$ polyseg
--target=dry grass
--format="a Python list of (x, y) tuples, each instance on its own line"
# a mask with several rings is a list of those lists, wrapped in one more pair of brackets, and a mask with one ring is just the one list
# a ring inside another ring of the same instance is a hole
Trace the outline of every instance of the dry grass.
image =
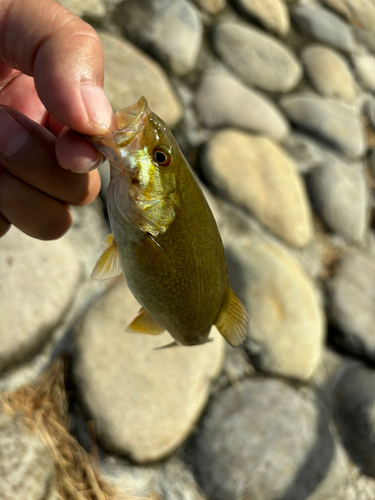
[[(97, 454), (89, 455), (79, 444), (69, 432), (68, 400), (65, 388), (64, 371), (64, 363), (63, 359), (57, 359), (51, 367), (35, 385), (22, 387), (14, 393), (0, 395), (0, 410), (12, 414), (21, 412), (28, 427), (39, 433), (50, 451), (55, 463), (59, 494), (62, 500), (116, 500), (135, 497), (126, 497), (100, 477)], [(142, 500), (161, 500), (155, 496)]]

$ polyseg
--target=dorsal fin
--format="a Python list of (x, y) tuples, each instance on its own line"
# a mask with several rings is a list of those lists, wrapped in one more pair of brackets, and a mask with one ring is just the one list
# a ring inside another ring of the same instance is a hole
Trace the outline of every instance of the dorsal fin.
[(136, 318), (130, 323), (126, 329), (127, 332), (137, 333), (141, 333), (153, 335), (157, 335), (163, 332), (165, 328), (159, 324), (155, 318), (147, 311), (142, 307), (139, 312)]
[(104, 241), (108, 246), (102, 253), (99, 258), (91, 274), (91, 278), (94, 280), (104, 280), (118, 276), (122, 271), (120, 256), (116, 245), (112, 233), (106, 237)]
[(247, 313), (242, 304), (232, 290), (228, 287), (228, 292), (222, 305), (217, 319), (215, 324), (219, 331), (228, 342), (233, 346), (237, 346), (243, 342), (247, 336), (249, 319)]

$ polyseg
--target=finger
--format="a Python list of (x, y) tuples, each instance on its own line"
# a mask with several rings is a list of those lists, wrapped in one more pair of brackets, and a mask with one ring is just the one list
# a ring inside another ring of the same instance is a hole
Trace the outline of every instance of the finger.
[(10, 222), (0, 213), (0, 238), (6, 234), (10, 228), (11, 226)]
[(73, 205), (82, 205), (87, 204), (94, 200), (100, 189), (100, 179), (97, 172), (93, 172), (79, 175), (61, 168), (56, 160), (55, 147), (56, 138), (48, 131), (14, 109), (0, 107), (0, 162), (15, 176), (34, 187), (53, 197)]
[(5, 218), (11, 223), (27, 234), (33, 237), (44, 240), (56, 239), (62, 236), (71, 226), (72, 222), (72, 218), (69, 206), (51, 197), (32, 187), (15, 177), (4, 168), (0, 168), (0, 211)]
[(59, 136), (56, 142), (56, 155), (59, 165), (65, 169), (78, 173), (82, 173), (91, 171), (99, 167), (104, 160), (103, 156), (81, 135), (78, 134), (70, 129), (67, 129)]
[(52, 0), (2, 0), (0, 19), (0, 52), (3, 59), (7, 64), (34, 78), (36, 87), (41, 100), (49, 112), (61, 122), (83, 134), (94, 135), (103, 135), (116, 128), (113, 113), (102, 89), (104, 68), (102, 47), (96, 32), (87, 24)]

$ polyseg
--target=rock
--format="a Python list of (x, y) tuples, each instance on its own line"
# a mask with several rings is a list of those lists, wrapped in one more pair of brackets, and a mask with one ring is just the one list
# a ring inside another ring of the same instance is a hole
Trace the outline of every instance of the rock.
[(302, 247), (308, 244), (313, 236), (313, 229), (310, 212), (303, 184), (295, 170), (294, 164), (278, 145), (266, 137), (252, 135), (232, 129), (228, 129), (216, 133), (206, 145), (201, 157), (200, 161), (205, 177), (220, 195), (254, 213), (257, 218), (273, 232), (291, 245), (298, 247)]
[(227, 262), (231, 286), (243, 302), (249, 315), (249, 336), (245, 343), (245, 347), (256, 369), (279, 376), (303, 380), (310, 379), (320, 360), (324, 337), (325, 324), (323, 312), (313, 282), (298, 264), (284, 251), (280, 247), (267, 243), (252, 244), (245, 242), (237, 245), (231, 244), (226, 245)]
[(340, 261), (337, 273), (327, 282), (328, 302), (328, 310), (330, 319), (342, 334), (341, 344), (349, 351), (357, 355), (365, 356), (374, 362), (375, 358), (375, 338), (374, 334), (375, 316), (375, 310), (373, 305), (375, 300), (375, 260), (372, 256), (354, 249), (345, 254)]
[(328, 45), (332, 46), (349, 53), (353, 52), (355, 46), (353, 36), (349, 26), (336, 15), (316, 4), (310, 4), (305, 2), (297, 5), (292, 12), (292, 21), (299, 30), (316, 40)]
[(357, 75), (360, 82), (365, 89), (375, 93), (375, 57), (368, 54), (362, 54), (354, 57), (354, 64)]
[(296, 87), (302, 75), (302, 69), (300, 64), (289, 48), (274, 38), (253, 27), (244, 26), (240, 24), (226, 22), (216, 26), (214, 32), (214, 46), (219, 55), (228, 66), (248, 85), (253, 85), (270, 92), (288, 92)]
[(146, 499), (159, 498), (165, 500), (205, 500), (206, 498), (201, 492), (195, 481), (192, 473), (182, 461), (176, 457), (171, 458), (165, 463), (159, 465), (146, 467), (145, 466), (139, 467), (128, 464), (123, 460), (118, 459), (112, 456), (108, 456), (100, 465), (101, 472), (104, 478), (117, 487), (124, 496), (124, 498), (142, 498)]
[(369, 30), (375, 32), (375, 3), (371, 0), (321, 0), (332, 9), (337, 11), (341, 15), (345, 17), (350, 22), (355, 26), (359, 26)]
[(374, 391), (375, 377), (375, 370), (361, 366), (355, 366), (345, 371), (341, 376), (335, 387), (334, 393), (336, 404), (336, 410), (338, 425), (345, 446), (364, 474), (375, 477), (375, 424), (374, 420), (375, 406), (375, 395)]
[(82, 322), (77, 349), (78, 354), (75, 364), (75, 375), (80, 394), (89, 414), (94, 420), (98, 438), (105, 447), (116, 453), (129, 456), (136, 463), (155, 461), (171, 453), (184, 441), (195, 425), (208, 399), (211, 380), (217, 376), (223, 364), (224, 340), (213, 327), (214, 341), (198, 347), (177, 347), (168, 349), (154, 350), (171, 342), (171, 336), (166, 332), (158, 336), (141, 335), (125, 333), (125, 328), (136, 315), (140, 307), (123, 281), (103, 296), (89, 309)]
[(370, 31), (365, 30), (362, 28), (357, 27), (353, 27), (353, 32), (358, 42), (364, 45), (374, 54), (375, 54), (375, 33)]
[(114, 110), (122, 109), (137, 102), (142, 95), (146, 96), (152, 110), (164, 120), (172, 128), (180, 119), (182, 115), (182, 108), (163, 70), (159, 65), (123, 39), (105, 32), (100, 32), (99, 36), (104, 49), (106, 78), (104, 85), (104, 89)]
[(335, 51), (320, 45), (309, 45), (302, 53), (302, 59), (305, 65), (308, 76), (316, 90), (325, 97), (336, 97), (351, 101), (355, 98), (355, 84), (350, 70), (345, 60)]
[(127, 37), (158, 59), (161, 63), (166, 65), (174, 72), (179, 75), (184, 75), (194, 69), (202, 42), (203, 28), (195, 7), (189, 2), (185, 0), (129, 0), (121, 3), (116, 13), (116, 17)]
[(339, 234), (353, 243), (362, 243), (366, 234), (367, 224), (368, 201), (369, 199), (366, 181), (362, 164), (355, 166), (346, 164), (342, 162), (331, 162), (322, 163), (308, 174), (307, 183), (314, 208), (331, 230)]
[(271, 500), (284, 498), (290, 500), (313, 500), (332, 498), (343, 483), (348, 472), (347, 463), (343, 454), (331, 435), (324, 413), (309, 393), (303, 395), (281, 381), (274, 379), (255, 378), (243, 381), (238, 392), (230, 388), (223, 391), (211, 404), (196, 438), (193, 452), (196, 463), (195, 471), (199, 482), (207, 496), (216, 500), (233, 500), (251, 495), (256, 499)]
[(293, 95), (281, 99), (281, 105), (289, 118), (296, 126), (308, 131), (327, 141), (345, 153), (353, 157), (360, 157), (366, 152), (366, 145), (362, 130), (361, 122), (357, 112), (352, 108), (338, 101), (324, 99), (313, 95)]
[(288, 10), (283, 0), (236, 0), (236, 2), (242, 11), (254, 18), (266, 29), (280, 36), (284, 36), (289, 32), (290, 24)]
[(106, 13), (105, 7), (101, 0), (56, 0), (64, 7), (72, 12), (79, 17), (97, 21), (102, 19), (105, 17)]
[(55, 481), (55, 466), (49, 451), (38, 434), (30, 429), (23, 423), (22, 414), (10, 415), (0, 412), (0, 488), (2, 500), (48, 500), (58, 500), (58, 496)]
[(65, 239), (54, 241), (42, 241), (31, 238), (12, 226), (10, 231), (1, 239), (0, 254), (0, 260), (3, 264), (0, 268), (0, 301), (1, 305), (0, 340), (0, 371), (13, 364), (19, 362), (38, 351), (57, 326), (73, 301), (78, 287), (82, 279), (82, 268), (77, 254)]
[(221, 11), (226, 7), (226, 0), (194, 0), (197, 5), (203, 10), (210, 14), (216, 14)]
[(228, 73), (216, 72), (204, 75), (196, 94), (195, 103), (200, 120), (205, 126), (213, 128), (223, 126), (231, 126), (265, 134), (276, 140), (280, 140), (286, 137), (289, 131), (289, 123), (271, 101), (260, 93), (244, 85)]

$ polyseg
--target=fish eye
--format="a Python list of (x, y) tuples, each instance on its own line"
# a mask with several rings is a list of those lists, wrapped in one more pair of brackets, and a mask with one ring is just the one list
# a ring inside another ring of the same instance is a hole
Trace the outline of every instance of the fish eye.
[(170, 152), (166, 147), (158, 146), (154, 149), (153, 154), (153, 158), (158, 165), (161, 166), (167, 166), (171, 163), (172, 157)]

